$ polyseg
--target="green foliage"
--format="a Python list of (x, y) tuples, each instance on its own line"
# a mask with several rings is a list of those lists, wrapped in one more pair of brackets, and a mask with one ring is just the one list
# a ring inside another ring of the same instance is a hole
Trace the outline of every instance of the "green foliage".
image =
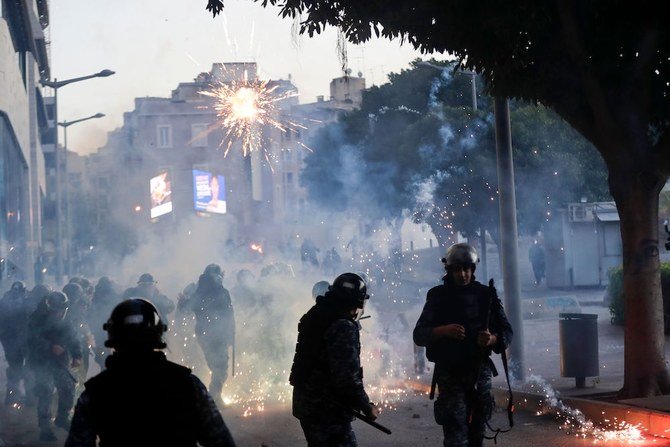
[(514, 152), (516, 191), (519, 214), (519, 226), (523, 233), (532, 234), (540, 229), (544, 221), (567, 203), (578, 202), (584, 196), (589, 202), (612, 200), (608, 190), (606, 165), (594, 146), (568, 125), (554, 112), (548, 108), (520, 103), (512, 107), (511, 118)]
[[(610, 300), (609, 307), (612, 324), (617, 325), (624, 325), (625, 321), (625, 300), (623, 290), (623, 269), (620, 265), (619, 267), (613, 268), (608, 272), (609, 284), (607, 288), (607, 294)], [(666, 334), (670, 333), (670, 262), (660, 262), (661, 280), (661, 285), (663, 300), (664, 326)]]
[[(364, 92), (361, 109), (340, 116), (339, 122), (324, 126), (309, 144), (314, 150), (306, 159), (301, 179), (311, 201), (334, 211), (356, 208), (364, 201), (366, 215), (374, 219), (399, 217), (405, 208), (411, 211), (416, 222), (428, 223), (440, 242), (457, 230), (468, 236), (479, 232), (482, 227), (495, 234), (499, 225), (495, 141), (490, 97), (478, 92), (478, 110), (472, 110), (471, 74), (453, 73), (454, 64), (415, 60), (410, 69), (389, 76), (390, 82)], [(512, 106), (519, 218), (520, 230), (530, 232), (537, 231), (546, 217), (569, 201), (578, 201), (584, 194), (591, 200), (608, 199), (604, 163), (591, 145), (550, 110), (520, 102)]]

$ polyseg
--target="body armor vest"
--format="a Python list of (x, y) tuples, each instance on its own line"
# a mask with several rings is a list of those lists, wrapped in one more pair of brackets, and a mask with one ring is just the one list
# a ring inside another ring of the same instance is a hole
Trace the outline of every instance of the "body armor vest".
[[(481, 358), (481, 349), (477, 344), (477, 336), (479, 331), (486, 329), (488, 315), (490, 303), (490, 293), (489, 288), (476, 281), (464, 287), (457, 287), (449, 285), (438, 286), (429, 291), (429, 299), (436, 300), (436, 307), (434, 325), (437, 326), (455, 323), (462, 325), (465, 329), (466, 336), (464, 340), (459, 340), (443, 337), (426, 346), (426, 355), (428, 360), (449, 368), (453, 370), (466, 371), (478, 363)], [(488, 348), (486, 354), (490, 354), (490, 348)]]
[(294, 386), (306, 383), (313, 370), (318, 369), (326, 374), (329, 370), (322, 355), (324, 351), (324, 334), (333, 322), (342, 318), (346, 318), (341, 309), (334, 305), (332, 296), (327, 297), (318, 297), (317, 302), (301, 319), (298, 325), (298, 336), (294, 359), (289, 379), (290, 384)]

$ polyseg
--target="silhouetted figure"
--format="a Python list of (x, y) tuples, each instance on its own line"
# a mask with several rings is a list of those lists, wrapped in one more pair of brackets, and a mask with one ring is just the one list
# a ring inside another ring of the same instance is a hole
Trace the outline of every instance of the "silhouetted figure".
[(7, 363), (5, 405), (14, 405), (22, 402), (25, 396), (22, 395), (20, 386), (23, 380), (26, 389), (25, 372), (25, 361), (27, 352), (27, 335), (28, 319), (32, 310), (30, 304), (25, 284), (21, 281), (15, 281), (4, 295), (0, 301), (0, 341), (2, 345)]
[(122, 302), (116, 306), (105, 326), (108, 336), (105, 345), (115, 350), (107, 359), (105, 370), (86, 382), (84, 391), (78, 399), (68, 437), (65, 443), (65, 447), (84, 447), (95, 446), (99, 438), (100, 445), (115, 447), (164, 446), (201, 446), (234, 447), (235, 443), (216, 405), (201, 381), (187, 368), (167, 360), (162, 350), (166, 347), (162, 337), (167, 328), (154, 305), (145, 299), (133, 298)]
[(212, 375), (208, 390), (218, 405), (223, 406), (222, 393), (223, 386), (228, 377), (229, 355), (229, 348), (234, 347), (235, 339), (235, 319), (230, 295), (227, 289), (222, 285), (223, 277), (223, 272), (220, 266), (216, 264), (209, 264), (199, 278), (197, 287), (190, 299), (190, 307), (196, 318), (196, 323), (195, 327), (197, 339)]
[(533, 270), (535, 281), (535, 285), (537, 286), (541, 284), (542, 280), (545, 276), (545, 253), (543, 248), (538, 240), (534, 240), (534, 242), (529, 249), (529, 260), (531, 264)]
[(289, 380), (293, 388), (292, 414), (299, 420), (309, 447), (342, 447), (356, 446), (356, 438), (351, 426), (353, 417), (349, 409), (362, 412), (372, 419), (376, 419), (379, 411), (370, 401), (363, 385), (363, 378), (360, 363), (360, 347), (359, 326), (355, 318), (359, 309), (363, 308), (368, 297), (365, 282), (355, 273), (345, 273), (335, 279), (329, 291), (316, 299), (316, 303), (300, 320), (295, 354)]
[(122, 296), (122, 299), (126, 299), (134, 297), (144, 298), (150, 301), (158, 310), (164, 320), (169, 322), (169, 316), (176, 308), (176, 304), (160, 291), (157, 287), (157, 282), (152, 275), (148, 273), (144, 273), (139, 277), (137, 286), (126, 289)]
[(111, 350), (103, 345), (106, 339), (106, 333), (103, 329), (103, 325), (107, 320), (113, 309), (121, 300), (120, 291), (115, 283), (108, 276), (102, 276), (98, 281), (94, 289), (91, 305), (88, 316), (89, 327), (93, 336), (94, 342), (93, 349), (96, 362), (102, 370), (104, 368), (105, 360), (110, 353), (111, 355)]
[(54, 425), (68, 431), (70, 424), (69, 415), (73, 407), (76, 379), (70, 369), (79, 367), (82, 360), (82, 351), (80, 339), (75, 329), (65, 318), (68, 311), (69, 303), (67, 296), (61, 292), (54, 291), (48, 294), (44, 300), (31, 315), (29, 321), (28, 350), (28, 364), (35, 376), (35, 392), (37, 399), (37, 413), (40, 432), (40, 441), (52, 442), (56, 440), (52, 424), (52, 408), (55, 389), (58, 395), (57, 412)]

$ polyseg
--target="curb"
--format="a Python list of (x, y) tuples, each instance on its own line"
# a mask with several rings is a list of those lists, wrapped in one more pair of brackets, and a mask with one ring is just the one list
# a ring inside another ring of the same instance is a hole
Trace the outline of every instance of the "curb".
[[(626, 423), (637, 427), (646, 435), (666, 438), (670, 438), (670, 413), (662, 412), (643, 408), (591, 399), (558, 396), (557, 399), (562, 403), (558, 406), (574, 410), (579, 410), (588, 420), (601, 427), (608, 430), (621, 429), (621, 424)], [(536, 413), (565, 413), (549, 403), (551, 398), (547, 395), (516, 390), (513, 390), (515, 408)], [(493, 392), (497, 406), (506, 409), (508, 401), (508, 389), (494, 386)]]

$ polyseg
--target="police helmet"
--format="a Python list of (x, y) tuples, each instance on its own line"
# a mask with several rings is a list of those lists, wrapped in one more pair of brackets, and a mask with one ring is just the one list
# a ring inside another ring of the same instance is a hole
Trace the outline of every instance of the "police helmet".
[(26, 290), (26, 286), (24, 282), (22, 281), (16, 281), (12, 283), (11, 288), (12, 291), (21, 292), (27, 291)]
[(332, 292), (344, 300), (344, 304), (348, 307), (363, 308), (366, 300), (370, 298), (367, 292), (367, 286), (364, 280), (356, 273), (344, 273), (335, 278), (331, 286), (329, 286), (329, 291)]
[(144, 273), (139, 277), (138, 282), (138, 284), (153, 284), (158, 283), (150, 273)]
[(323, 296), (329, 289), (330, 284), (327, 281), (323, 280), (315, 283), (312, 289), (312, 297), (314, 300), (318, 296)]
[(69, 307), (69, 302), (68, 298), (64, 293), (57, 291), (52, 291), (45, 297), (44, 302), (48, 311), (51, 312), (67, 311)]
[(161, 336), (167, 331), (167, 325), (163, 323), (161, 316), (156, 307), (148, 300), (141, 298), (130, 298), (120, 303), (114, 308), (108, 321), (103, 325), (103, 329), (108, 332), (108, 338), (104, 343), (106, 347), (115, 348), (124, 348), (134, 350), (145, 350), (162, 349), (167, 347)]
[(30, 297), (38, 301), (43, 298), (49, 293), (52, 291), (51, 287), (47, 285), (43, 284), (36, 284), (30, 292)]
[(70, 301), (78, 300), (84, 295), (84, 291), (81, 285), (77, 283), (68, 283), (62, 288), (62, 292), (67, 296)]
[(207, 265), (203, 273), (205, 274), (214, 275), (218, 275), (223, 277), (223, 271), (220, 265), (216, 264), (217, 263), (213, 263), (208, 265)]
[(479, 260), (478, 255), (475, 249), (471, 245), (464, 243), (458, 243), (451, 246), (447, 251), (445, 257), (441, 260), (444, 264), (447, 271), (451, 266), (458, 265), (467, 265), (472, 267), (473, 273)]

